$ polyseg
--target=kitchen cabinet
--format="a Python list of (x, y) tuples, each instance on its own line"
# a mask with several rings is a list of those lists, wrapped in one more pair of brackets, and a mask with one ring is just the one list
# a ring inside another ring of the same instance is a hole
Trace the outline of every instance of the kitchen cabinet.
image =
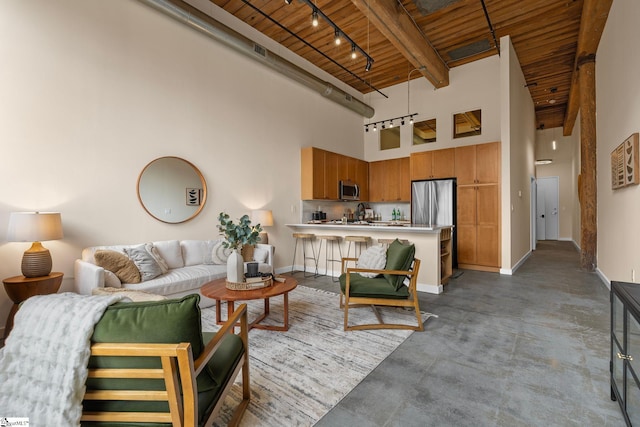
[(455, 175), (457, 179), (457, 251), (459, 265), (463, 268), (498, 271), (501, 264), (500, 231), (500, 208), (501, 204), (499, 180), (500, 144), (496, 142), (455, 148)]
[(374, 202), (383, 202), (410, 201), (411, 192), (410, 175), (410, 162), (409, 157), (381, 161), (369, 162), (369, 201)]
[(610, 355), (610, 373), (611, 399), (618, 401), (627, 425), (640, 425), (640, 384), (638, 379), (640, 374), (640, 284), (612, 281), (610, 294), (611, 332)]
[(455, 177), (455, 148), (420, 152), (411, 153), (410, 158), (410, 180), (419, 180), (443, 178), (450, 178)]
[(500, 201), (499, 186), (495, 184), (486, 185), (458, 186), (457, 191), (457, 260), (461, 268), (468, 268), (479, 267), (479, 269), (496, 270), (500, 267)]
[(339, 200), (339, 180), (350, 180), (360, 185), (361, 200), (367, 200), (368, 194), (368, 163), (358, 159), (313, 147), (303, 147), (301, 151), (301, 200)]
[(455, 147), (454, 161), (455, 165), (455, 174), (458, 186), (463, 185), (498, 183), (499, 179), (500, 154), (499, 150), (500, 146), (499, 142), (459, 147)]

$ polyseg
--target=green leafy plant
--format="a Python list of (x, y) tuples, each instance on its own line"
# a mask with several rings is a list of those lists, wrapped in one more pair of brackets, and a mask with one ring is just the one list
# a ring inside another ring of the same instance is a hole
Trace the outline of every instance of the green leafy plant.
[(240, 250), (243, 245), (253, 245), (260, 241), (259, 233), (263, 230), (259, 223), (255, 226), (251, 226), (251, 222), (248, 215), (244, 215), (238, 220), (238, 224), (234, 224), (227, 213), (221, 212), (218, 217), (219, 222), (218, 229), (225, 237), (223, 244), (223, 247)]

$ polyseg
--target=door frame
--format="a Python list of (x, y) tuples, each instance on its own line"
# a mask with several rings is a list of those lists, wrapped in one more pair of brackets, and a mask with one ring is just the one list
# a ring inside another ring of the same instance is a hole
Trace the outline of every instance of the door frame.
[(535, 177), (531, 175), (530, 180), (530, 199), (531, 197), (530, 206), (531, 206), (530, 219), (531, 228), (530, 233), (530, 250), (535, 251), (537, 247), (537, 181)]

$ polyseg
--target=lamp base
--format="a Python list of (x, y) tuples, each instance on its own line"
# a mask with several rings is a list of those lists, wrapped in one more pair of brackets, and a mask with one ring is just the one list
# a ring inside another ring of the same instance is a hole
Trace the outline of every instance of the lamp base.
[(268, 244), (268, 236), (267, 232), (263, 232), (265, 231), (259, 233), (260, 240), (259, 243), (266, 244)]
[(52, 269), (52, 259), (49, 250), (43, 247), (40, 242), (34, 242), (30, 248), (26, 251), (24, 253), (21, 266), (22, 274), (28, 278), (48, 276)]

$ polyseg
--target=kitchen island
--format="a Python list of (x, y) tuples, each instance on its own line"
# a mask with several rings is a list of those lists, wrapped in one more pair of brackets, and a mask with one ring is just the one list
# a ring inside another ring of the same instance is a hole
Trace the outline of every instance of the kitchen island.
[[(452, 226), (437, 226), (408, 224), (396, 222), (382, 223), (368, 223), (362, 224), (331, 222), (287, 224), (294, 232), (316, 234), (316, 236), (327, 235), (333, 235), (341, 237), (340, 245), (343, 257), (347, 256), (347, 244), (344, 240), (344, 236), (366, 236), (370, 238), (369, 245), (378, 244), (378, 239), (404, 239), (415, 245), (416, 249), (415, 257), (421, 260), (420, 270), (418, 276), (418, 291), (433, 293), (442, 293), (444, 284), (446, 284), (452, 272)], [(313, 239), (319, 274), (328, 274), (325, 270), (325, 249), (324, 244), (319, 254), (318, 250), (320, 239)], [(299, 244), (296, 260), (303, 260), (301, 249)], [(355, 258), (353, 244), (350, 256)], [(302, 265), (295, 265), (295, 269), (302, 270)], [(336, 265), (335, 270), (339, 270), (340, 266)], [(336, 252), (335, 257), (340, 257)]]

